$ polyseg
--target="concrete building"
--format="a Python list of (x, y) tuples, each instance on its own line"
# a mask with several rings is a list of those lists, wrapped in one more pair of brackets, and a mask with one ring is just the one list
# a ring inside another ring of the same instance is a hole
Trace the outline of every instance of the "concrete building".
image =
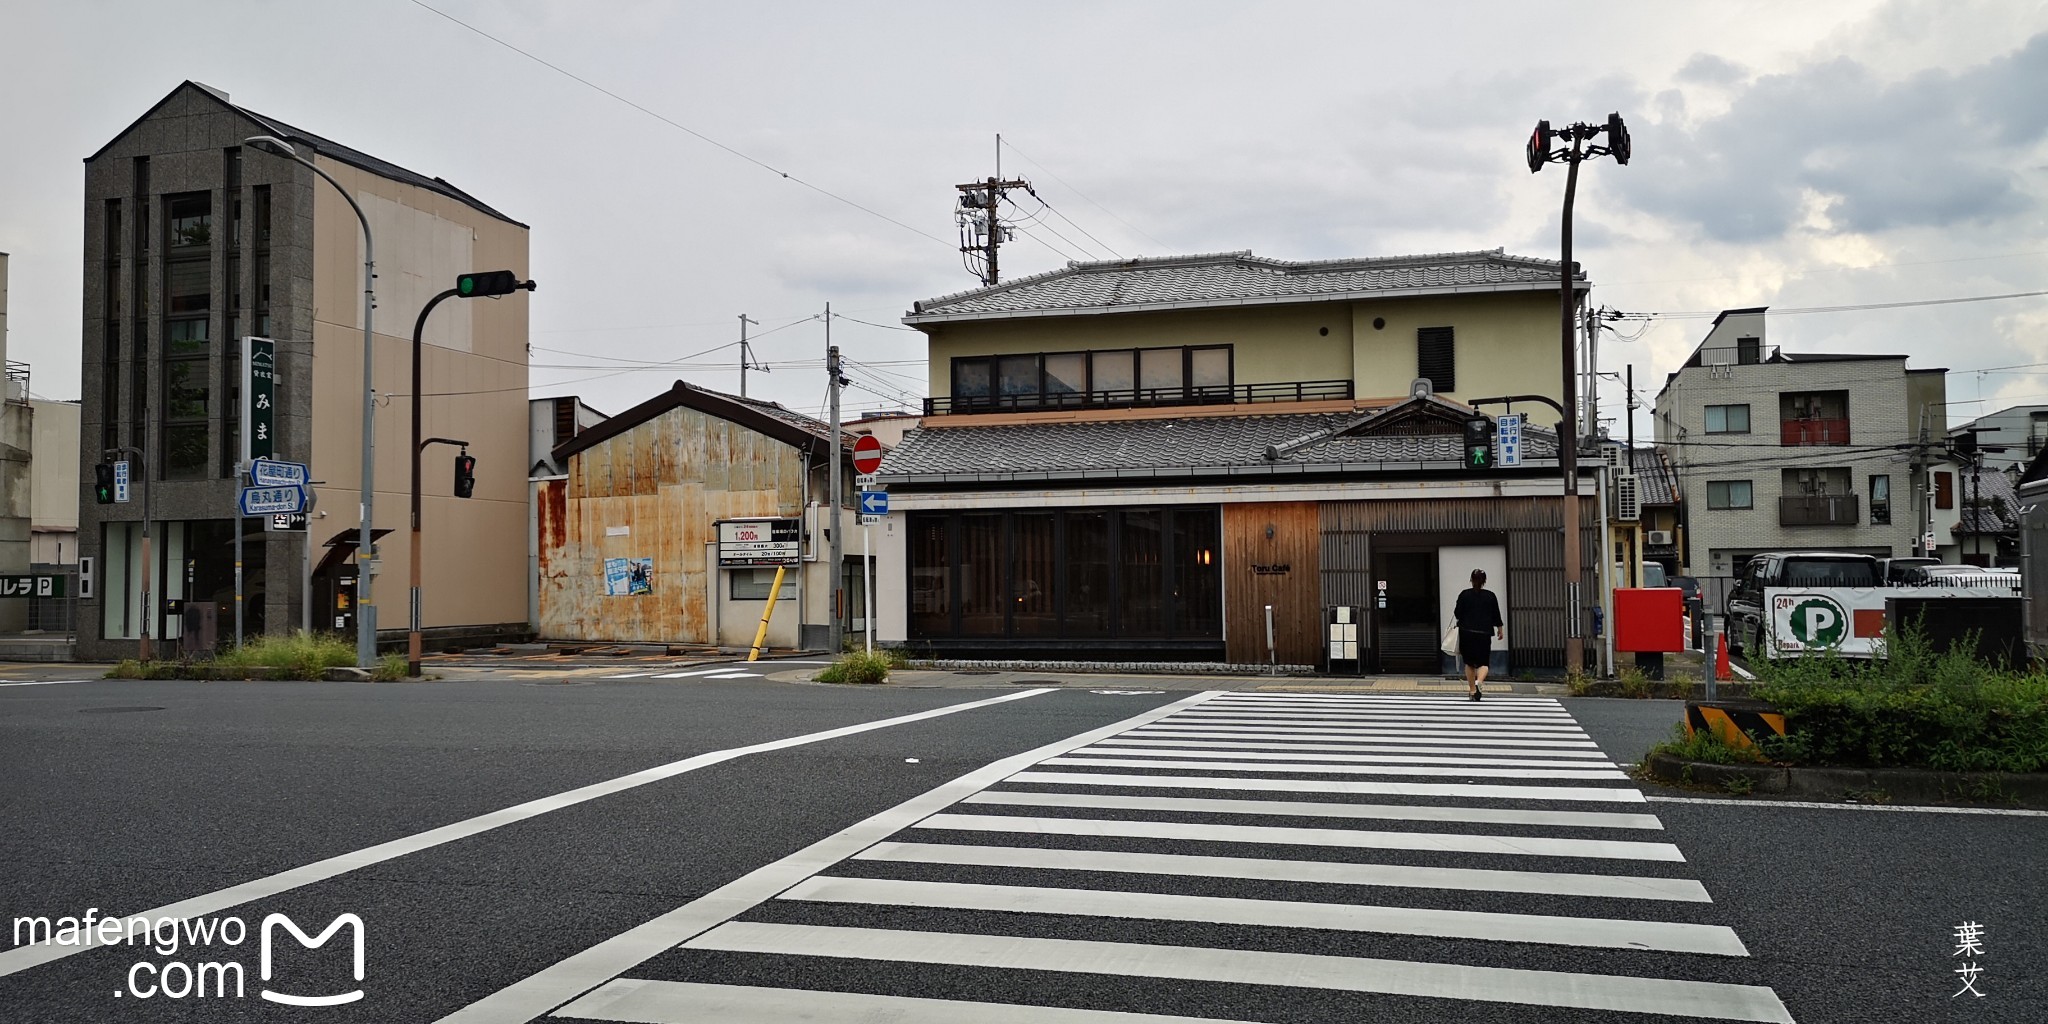
[[(535, 481), (538, 546), (538, 622), (543, 640), (748, 648), (769, 603), (778, 568), (787, 568), (769, 625), (768, 646), (785, 649), (826, 647), (832, 614), (828, 480), (832, 435), (826, 424), (780, 405), (703, 389), (679, 381), (668, 391), (578, 433), (551, 452), (564, 475)], [(848, 600), (840, 612), (849, 634), (867, 629), (857, 517), (852, 506), (851, 433), (840, 444), (845, 563), (841, 567)]]
[[(8, 255), (0, 252), (0, 368), (4, 368), (4, 376), (0, 376), (0, 574), (28, 573), (31, 562), (33, 411), (29, 395), (29, 366), (7, 359), (7, 336), (6, 325)], [(28, 615), (25, 601), (16, 600), (0, 601), (0, 633), (21, 631), (26, 626)]]
[[(316, 628), (353, 632), (363, 402), (361, 314), (363, 239), (357, 218), (338, 190), (295, 161), (242, 146), (258, 134), (283, 138), (346, 188), (370, 221), (377, 259), (374, 391), (391, 398), (410, 394), (410, 330), (427, 300), (469, 270), (527, 270), (528, 228), (445, 181), (411, 171), (231, 103), (222, 91), (186, 81), (85, 161), (81, 476), (110, 448), (141, 448), (155, 526), (148, 602), (143, 593), (140, 484), (131, 503), (81, 506), (81, 553), (99, 561), (99, 596), (81, 607), (80, 657), (128, 655), (145, 625), (159, 639), (181, 635), (169, 600), (214, 608), (222, 643), (232, 637), (234, 536), (244, 537), (245, 613), (251, 634), (296, 628), (306, 613)], [(527, 531), (527, 303), (520, 301), (442, 303), (424, 332), (424, 435), (464, 439), (478, 462), (474, 499), (452, 498), (447, 449), (430, 449), (424, 480), (424, 623), (431, 639), (478, 641), (526, 632), (521, 550)], [(309, 464), (318, 487), (310, 533), (267, 532), (267, 521), (236, 516), (240, 339), (247, 334), (276, 339), (275, 455)], [(410, 418), (406, 401), (377, 403), (375, 528), (402, 532), (408, 525)], [(384, 643), (404, 634), (409, 554), (401, 532), (372, 555)]]
[(1581, 469), (1582, 603), (1569, 612), (1563, 580), (1564, 524), (1553, 412), (1529, 402), (1519, 468), (1474, 472), (1467, 464), (1463, 429), (1482, 414), (1468, 401), (1531, 393), (1559, 400), (1558, 264), (1495, 251), (1293, 263), (1237, 253), (1087, 263), (918, 303), (902, 321), (927, 333), (931, 398), (922, 420), (885, 459), (878, 477), (890, 492), (891, 516), (878, 536), (878, 639), (940, 654), (1107, 660), (1177, 660), (1331, 666), (1335, 671), (1440, 673), (1439, 638), (1471, 568), (1486, 568), (1509, 622), (1494, 661), (1516, 671), (1562, 670), (1568, 632), (1588, 634), (1603, 572), (1598, 459)]
[(2016, 475), (2044, 451), (2048, 451), (2048, 405), (2019, 405), (1981, 416), (1948, 431), (1952, 435), (1974, 430), (1982, 457), (1981, 464), (1987, 469), (2010, 472)]
[(1935, 516), (1955, 507), (1953, 471), (1933, 466), (1940, 460), (1946, 369), (1909, 369), (1906, 355), (1792, 353), (1767, 343), (1765, 308), (1725, 310), (1683, 366), (1669, 376), (1655, 403), (1656, 438), (1679, 479), (1686, 526), (1680, 555), (1689, 574), (1706, 578), (1731, 578), (1753, 554), (1781, 550), (1820, 549), (1894, 556), (1915, 555)]
[(583, 431), (599, 425), (609, 417), (573, 396), (562, 396), (529, 400), (529, 443), (527, 463), (529, 476), (536, 479), (563, 475), (564, 470), (553, 454), (555, 449), (565, 444)]
[(77, 454), (80, 449), (80, 404), (75, 401), (57, 401), (31, 398), (33, 425), (31, 435), (31, 561), (41, 566), (75, 565), (78, 558), (78, 517), (81, 492)]

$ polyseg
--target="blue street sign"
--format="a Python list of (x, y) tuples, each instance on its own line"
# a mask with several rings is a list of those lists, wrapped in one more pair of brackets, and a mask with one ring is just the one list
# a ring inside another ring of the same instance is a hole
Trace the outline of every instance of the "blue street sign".
[(251, 480), (257, 487), (278, 487), (305, 484), (309, 479), (309, 468), (306, 464), (258, 458), (249, 463)]
[(1504, 468), (1516, 467), (1521, 464), (1521, 447), (1523, 435), (1524, 414), (1505, 413), (1498, 417), (1496, 439), (1498, 450), (1497, 466)]
[(114, 489), (113, 500), (117, 503), (127, 503), (130, 499), (130, 464), (126, 459), (114, 463)]
[(239, 504), (241, 514), (246, 517), (301, 512), (305, 506), (305, 489), (301, 486), (295, 485), (245, 487), (241, 490)]
[(861, 491), (860, 496), (859, 512), (864, 515), (887, 515), (889, 511), (888, 493), (884, 491)]

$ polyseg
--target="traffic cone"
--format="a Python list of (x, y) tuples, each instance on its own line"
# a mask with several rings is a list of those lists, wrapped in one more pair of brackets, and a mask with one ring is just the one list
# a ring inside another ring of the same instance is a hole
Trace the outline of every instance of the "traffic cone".
[(1716, 669), (1716, 679), (1728, 679), (1732, 677), (1726, 633), (1717, 634)]

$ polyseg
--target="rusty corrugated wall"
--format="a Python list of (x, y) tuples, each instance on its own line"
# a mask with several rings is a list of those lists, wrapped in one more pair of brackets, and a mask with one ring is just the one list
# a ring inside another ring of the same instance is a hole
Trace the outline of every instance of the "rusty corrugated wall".
[[(798, 450), (783, 442), (697, 410), (678, 407), (569, 457), (566, 480), (544, 483), (539, 496), (540, 627), (542, 638), (591, 642), (712, 643), (709, 597), (710, 545), (715, 539), (715, 522), (726, 518), (801, 515), (803, 461)], [(604, 563), (607, 558), (653, 558), (653, 593), (635, 596), (606, 596)]]

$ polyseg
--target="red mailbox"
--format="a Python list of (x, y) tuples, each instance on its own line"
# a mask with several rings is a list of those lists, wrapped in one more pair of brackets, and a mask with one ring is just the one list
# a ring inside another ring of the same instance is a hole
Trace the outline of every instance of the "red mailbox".
[(1618, 588), (1614, 590), (1615, 650), (1622, 652), (1651, 653), (1684, 651), (1685, 620), (1683, 589), (1674, 588)]

